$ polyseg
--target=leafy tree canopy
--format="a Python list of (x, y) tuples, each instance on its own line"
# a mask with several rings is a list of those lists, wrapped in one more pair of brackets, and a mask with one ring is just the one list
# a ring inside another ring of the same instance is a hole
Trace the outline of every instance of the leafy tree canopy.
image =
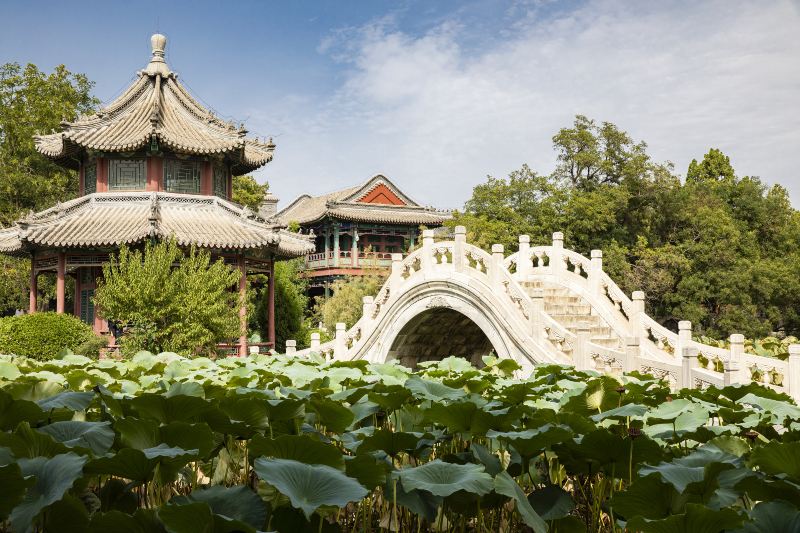
[(254, 211), (258, 211), (260, 205), (269, 188), (269, 184), (259, 184), (253, 176), (247, 175), (242, 176), (234, 176), (232, 182), (232, 200), (241, 205), (245, 206)]
[[(71, 73), (61, 64), (49, 75), (31, 64), (23, 67), (17, 63), (8, 63), (0, 66), (0, 227), (7, 226), (31, 210), (38, 211), (75, 196), (78, 191), (77, 174), (57, 165), (37, 152), (34, 145), (34, 135), (55, 131), (63, 120), (75, 120), (79, 114), (92, 110), (99, 102), (91, 96), (92, 83), (84, 75)], [(0, 260), (0, 313), (27, 307), (27, 291), (30, 268), (30, 261), (2, 256)], [(44, 283), (41, 288), (46, 289), (53, 284)]]
[(486, 182), (476, 186), (462, 213), (447, 224), (467, 226), (470, 240), (486, 249), (496, 242), (516, 250), (518, 234), (530, 234), (533, 244), (548, 244), (554, 231), (564, 231), (567, 246), (588, 255), (590, 249), (603, 249), (605, 268), (625, 291), (645, 290), (649, 311), (664, 324), (674, 327), (677, 320), (692, 320), (698, 332), (721, 338), (736, 332), (756, 337), (775, 332), (800, 333), (800, 213), (791, 206), (787, 191), (779, 185), (769, 186), (756, 177), (737, 176), (726, 154), (712, 148), (701, 160), (690, 163), (685, 184), (669, 165), (652, 161), (643, 142), (636, 142), (617, 126), (577, 116), (573, 127), (560, 130), (553, 139), (559, 162), (552, 175), (540, 175), (525, 165), (505, 178), (488, 177)]
[(130, 327), (130, 331), (123, 337), (123, 350), (129, 354), (144, 349), (152, 352), (171, 351), (190, 354), (199, 352), (211, 353), (217, 343), (239, 337), (238, 292), (231, 291), (239, 279), (239, 274), (219, 260), (212, 263), (209, 252), (193, 248), (185, 255), (173, 241), (155, 244), (146, 244), (144, 250), (133, 250), (123, 246), (118, 255), (103, 267), (103, 278), (96, 291), (95, 302), (104, 317)]

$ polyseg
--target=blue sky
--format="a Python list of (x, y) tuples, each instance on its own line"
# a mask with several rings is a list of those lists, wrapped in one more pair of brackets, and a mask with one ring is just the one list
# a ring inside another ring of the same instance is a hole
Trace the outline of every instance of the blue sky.
[(682, 174), (691, 159), (716, 146), (729, 154), (739, 174), (755, 175), (788, 188), (795, 206), (800, 206), (800, 180), (793, 159), (800, 145), (800, 6), (797, 2), (618, 2), (607, 0), (568, 2), (496, 0), (477, 2), (432, 1), (206, 2), (18, 2), (2, 0), (3, 30), (0, 34), (0, 61), (32, 62), (47, 70), (60, 63), (95, 80), (95, 95), (107, 102), (124, 89), (149, 58), (149, 35), (158, 30), (168, 36), (167, 61), (195, 95), (223, 117), (244, 122), (253, 135), (275, 137), (277, 158), (258, 174), (285, 202), (304, 192), (321, 193), (358, 183), (383, 172), (421, 203), (460, 208), (474, 186), (489, 174), (501, 176), (525, 163), (545, 174), (552, 170), (555, 158), (550, 138), (577, 113), (613, 122), (646, 143), (656, 160), (671, 160)]

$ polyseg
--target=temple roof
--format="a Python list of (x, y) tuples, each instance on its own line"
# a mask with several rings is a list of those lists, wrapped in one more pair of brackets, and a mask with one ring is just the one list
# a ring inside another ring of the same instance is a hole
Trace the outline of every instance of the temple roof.
[(216, 197), (159, 192), (92, 193), (29, 216), (18, 222), (16, 226), (0, 230), (0, 253), (15, 254), (38, 248), (103, 248), (137, 243), (149, 238), (167, 239), (173, 237), (180, 246), (195, 245), (199, 247), (222, 250), (235, 250), (273, 248), (279, 256), (294, 257), (311, 252), (315, 248), (309, 237), (290, 232), (277, 225), (269, 223), (248, 209)]
[(222, 120), (195, 100), (178, 80), (177, 74), (171, 71), (164, 60), (166, 37), (156, 34), (151, 39), (153, 56), (145, 69), (137, 73), (136, 80), (118, 98), (95, 114), (81, 116), (76, 122), (63, 122), (61, 132), (48, 135), (40, 135), (35, 138), (37, 150), (65, 166), (74, 167), (77, 163), (69, 157), (84, 149), (106, 152), (129, 152), (145, 147), (154, 137), (160, 145), (181, 153), (202, 155), (209, 154), (226, 154), (231, 157), (233, 174), (244, 174), (265, 165), (272, 159), (275, 146), (271, 140), (263, 142), (245, 136), (247, 132), (244, 128)]
[(283, 224), (295, 223), (306, 224), (318, 221), (327, 216), (342, 220), (378, 223), (438, 226), (451, 217), (450, 212), (419, 205), (397, 188), (388, 178), (379, 174), (362, 184), (319, 196), (302, 195), (276, 214), (276, 219)]

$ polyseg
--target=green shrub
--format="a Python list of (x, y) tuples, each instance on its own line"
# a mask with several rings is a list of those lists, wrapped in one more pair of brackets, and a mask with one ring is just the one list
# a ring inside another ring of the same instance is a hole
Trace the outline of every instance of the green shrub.
[(109, 346), (109, 338), (105, 336), (94, 335), (88, 340), (83, 342), (74, 349), (74, 353), (77, 354), (94, 359), (98, 359), (100, 355), (100, 351)]
[(31, 314), (4, 318), (0, 319), (0, 354), (13, 354), (43, 360), (56, 358), (63, 347), (74, 351), (81, 345), (90, 341), (95, 338), (92, 328), (72, 315), (49, 312)]

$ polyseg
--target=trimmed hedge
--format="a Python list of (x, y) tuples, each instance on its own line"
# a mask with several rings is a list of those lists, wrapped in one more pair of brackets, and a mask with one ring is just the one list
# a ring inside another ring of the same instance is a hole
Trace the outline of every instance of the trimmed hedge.
[(57, 358), (60, 351), (64, 348), (73, 350), (97, 337), (93, 334), (92, 328), (73, 315), (48, 312), (37, 313), (10, 317), (0, 318), (0, 354), (13, 354), (41, 360), (47, 360)]

